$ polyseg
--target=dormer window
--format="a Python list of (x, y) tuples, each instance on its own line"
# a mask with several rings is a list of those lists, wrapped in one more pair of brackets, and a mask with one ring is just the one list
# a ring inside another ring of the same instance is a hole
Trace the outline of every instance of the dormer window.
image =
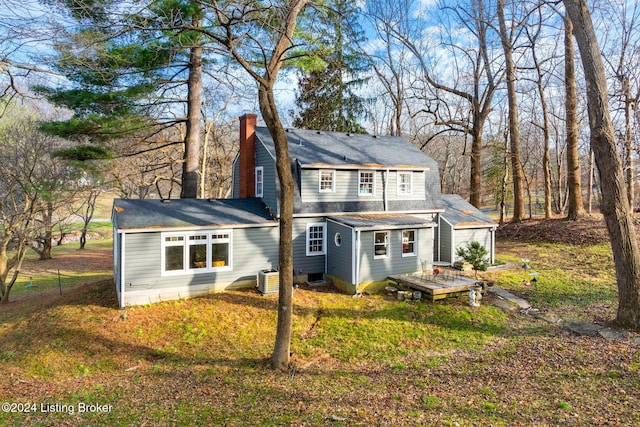
[(323, 193), (324, 192), (335, 192), (335, 170), (319, 170), (319, 192)]
[(397, 172), (397, 191), (398, 195), (412, 195), (412, 179), (413, 177), (412, 172)]
[(359, 183), (358, 196), (371, 196), (375, 194), (375, 171), (359, 171)]

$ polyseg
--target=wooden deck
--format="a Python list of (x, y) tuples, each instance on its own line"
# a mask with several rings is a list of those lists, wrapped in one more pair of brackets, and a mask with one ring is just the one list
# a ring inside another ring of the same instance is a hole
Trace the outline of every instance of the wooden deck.
[(458, 276), (448, 275), (435, 277), (431, 276), (423, 278), (419, 275), (398, 275), (394, 276), (389, 276), (389, 280), (401, 287), (406, 287), (415, 290), (421, 291), (426, 299), (433, 301), (443, 299), (448, 297), (457, 296), (463, 293), (468, 293), (470, 288), (476, 286), (476, 280), (463, 276)]

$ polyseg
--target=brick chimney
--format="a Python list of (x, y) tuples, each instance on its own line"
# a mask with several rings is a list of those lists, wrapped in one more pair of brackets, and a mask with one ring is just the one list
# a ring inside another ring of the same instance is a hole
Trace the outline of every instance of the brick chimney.
[(239, 198), (255, 197), (255, 129), (257, 114), (245, 114), (239, 118), (240, 124), (240, 137), (239, 160)]

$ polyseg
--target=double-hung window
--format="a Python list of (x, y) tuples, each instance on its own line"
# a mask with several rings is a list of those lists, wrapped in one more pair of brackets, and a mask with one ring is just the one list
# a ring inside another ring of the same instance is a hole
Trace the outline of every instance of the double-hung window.
[(389, 231), (378, 231), (374, 233), (374, 259), (383, 258), (388, 257), (389, 253)]
[(412, 195), (412, 172), (397, 172), (397, 191), (398, 195)]
[(264, 170), (263, 166), (259, 166), (255, 168), (255, 196), (258, 197), (263, 197), (264, 187)]
[(326, 252), (326, 223), (313, 223), (307, 225), (306, 240), (306, 255), (309, 256), (324, 255)]
[(358, 196), (371, 196), (375, 194), (375, 171), (359, 171), (359, 181)]
[(324, 170), (320, 169), (319, 172), (319, 192), (335, 192), (335, 170)]
[(411, 256), (416, 256), (417, 254), (416, 240), (417, 232), (416, 230), (402, 230), (402, 257)]
[(207, 232), (162, 233), (162, 275), (174, 275), (192, 273), (202, 273), (232, 270), (231, 248), (232, 242), (230, 230)]

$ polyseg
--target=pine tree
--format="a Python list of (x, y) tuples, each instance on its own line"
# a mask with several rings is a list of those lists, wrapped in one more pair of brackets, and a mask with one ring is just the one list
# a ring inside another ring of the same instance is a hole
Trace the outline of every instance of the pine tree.
[(363, 75), (367, 68), (367, 60), (359, 48), (359, 43), (364, 40), (363, 32), (357, 21), (358, 8), (354, 3), (344, 0), (332, 0), (319, 17), (323, 35), (316, 50), (310, 53), (310, 61), (300, 65), (301, 75), (296, 103), (298, 112), (292, 112), (294, 119), (294, 126), (301, 128), (341, 132), (364, 133), (364, 129), (357, 121), (364, 116), (366, 100), (355, 92), (368, 80)]
[[(120, 138), (143, 139), (165, 128), (184, 123), (186, 131), (183, 139), (167, 143), (185, 143), (181, 197), (197, 197), (200, 144), (201, 140), (202, 36), (198, 29), (202, 21), (203, 12), (198, 3), (188, 0), (165, 0), (157, 1), (136, 13), (125, 12), (129, 3), (116, 0), (108, 0), (96, 4), (91, 0), (58, 0), (78, 23), (78, 29), (56, 44), (57, 54), (55, 60), (58, 71), (68, 77), (70, 85), (35, 88), (54, 104), (71, 109), (75, 113), (71, 119), (47, 124), (42, 128), (49, 133), (98, 145), (110, 139)], [(186, 116), (175, 118), (175, 112), (184, 110)], [(78, 153), (87, 153), (86, 147), (80, 144)]]

